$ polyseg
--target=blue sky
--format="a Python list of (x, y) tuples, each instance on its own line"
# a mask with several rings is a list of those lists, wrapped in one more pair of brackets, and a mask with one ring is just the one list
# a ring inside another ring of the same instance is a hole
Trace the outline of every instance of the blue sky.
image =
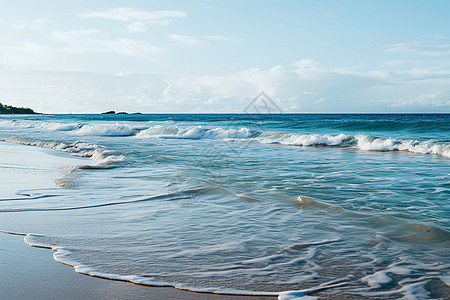
[(264, 91), (285, 112), (450, 112), (450, 1), (255, 1), (2, 1), (0, 5), (0, 102), (30, 107), (43, 112), (100, 112), (107, 109), (149, 112), (241, 112), (260, 91)]

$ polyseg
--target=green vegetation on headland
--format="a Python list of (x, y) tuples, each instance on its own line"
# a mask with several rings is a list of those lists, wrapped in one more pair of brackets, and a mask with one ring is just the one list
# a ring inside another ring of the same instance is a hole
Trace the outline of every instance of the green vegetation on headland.
[(31, 108), (17, 107), (12, 106), (8, 105), (3, 105), (5, 104), (0, 103), (0, 114), (36, 114)]

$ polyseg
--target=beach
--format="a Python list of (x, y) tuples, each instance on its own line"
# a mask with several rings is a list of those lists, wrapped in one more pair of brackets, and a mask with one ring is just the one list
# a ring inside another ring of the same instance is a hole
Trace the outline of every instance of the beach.
[(229, 300), (256, 299), (274, 299), (274, 297), (251, 297), (225, 296), (187, 292), (171, 288), (140, 286), (125, 282), (106, 280), (78, 274), (71, 267), (58, 263), (53, 259), (51, 250), (32, 247), (25, 244), (22, 236), (0, 233), (0, 299), (19, 299), (23, 300), (40, 299), (201, 299), (225, 299)]
[[(4, 116), (0, 122), (0, 230), (20, 235), (10, 236), (2, 234), (2, 262), (5, 270), (17, 270), (1, 284), (18, 287), (14, 293), (69, 293), (82, 285), (87, 298), (110, 297), (109, 290), (117, 297), (171, 299), (249, 298), (309, 299), (313, 297), (336, 299), (444, 298), (449, 293), (450, 245), (448, 196), (450, 175), (448, 133), (449, 115), (281, 115), (264, 119), (251, 115), (143, 115), (74, 115)], [(42, 282), (57, 287), (34, 291)], [(55, 274), (46, 279), (41, 274)]]
[[(53, 250), (29, 246), (24, 241), (24, 233), (9, 233), (2, 231), (0, 235), (0, 298), (5, 299), (129, 299), (220, 299), (228, 300), (255, 299), (274, 299), (274, 297), (250, 297), (217, 295), (188, 292), (168, 287), (148, 287), (115, 280), (107, 280), (79, 274), (74, 271), (73, 267), (62, 264), (53, 260)], [(54, 186), (53, 180), (59, 178), (63, 175), (57, 168), (73, 164), (87, 163), (85, 159), (74, 157), (56, 151), (29, 146), (0, 142), (0, 155), (1, 159), (0, 168), (1, 198), (18, 198), (23, 197), (18, 191), (25, 189), (37, 189)], [(0, 221), (0, 231), (10, 227)]]
[(0, 261), (0, 299), (201, 299), (354, 300), (367, 299), (450, 300), (450, 33), (450, 1), (305, 1), (48, 1), (21, 0), (0, 2)]
[(274, 297), (255, 297), (229, 296), (194, 293), (171, 288), (140, 286), (125, 282), (101, 279), (82, 275), (75, 272), (71, 267), (58, 263), (53, 259), (51, 250), (27, 246), (24, 242), (22, 236), (0, 233), (0, 298), (5, 299), (19, 299), (23, 300), (42, 299), (160, 299), (197, 299), (202, 300), (213, 299), (222, 300), (274, 299)]

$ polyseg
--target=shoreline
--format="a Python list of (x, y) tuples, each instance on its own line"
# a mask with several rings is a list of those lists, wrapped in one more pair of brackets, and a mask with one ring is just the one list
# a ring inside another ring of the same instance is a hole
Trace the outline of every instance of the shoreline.
[[(8, 225), (0, 222), (0, 267), (2, 271), (0, 275), (0, 298), (11, 299), (78, 299), (82, 298), (93, 299), (203, 299), (241, 300), (246, 299), (276, 299), (276, 296), (224, 295), (181, 290), (173, 287), (157, 287), (140, 285), (131, 282), (104, 278), (76, 272), (73, 266), (62, 262), (56, 261), (48, 251), (53, 249), (46, 247), (41, 247), (27, 244), (24, 240), (26, 234), (14, 232)], [(57, 178), (58, 174), (57, 168), (65, 164), (86, 162), (85, 158), (74, 157), (64, 152), (33, 146), (20, 145), (1, 141), (0, 146), (0, 155), (4, 158), (0, 165), (0, 181), (2, 185), (0, 198), (10, 198), (21, 197), (20, 190), (55, 186), (53, 180)]]
[(276, 299), (276, 297), (234, 296), (201, 293), (185, 291), (170, 287), (154, 287), (139, 285), (124, 281), (113, 280), (84, 275), (76, 272), (67, 265), (55, 261), (49, 253), (49, 249), (27, 245), (22, 241), (23, 235), (19, 234), (0, 232), (0, 266), (2, 270), (0, 274), (0, 298), (11, 299), (79, 299), (83, 298), (90, 299), (183, 299), (191, 300), (198, 299), (202, 300), (213, 299), (223, 300), (266, 299)]

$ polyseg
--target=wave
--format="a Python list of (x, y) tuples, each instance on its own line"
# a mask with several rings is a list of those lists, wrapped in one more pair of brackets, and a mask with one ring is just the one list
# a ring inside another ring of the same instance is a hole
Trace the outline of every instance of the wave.
[(89, 266), (81, 264), (73, 259), (71, 250), (65, 248), (56, 246), (52, 246), (45, 242), (38, 241), (46, 237), (38, 234), (18, 234), (24, 236), (24, 242), (30, 246), (45, 249), (53, 250), (53, 256), (54, 260), (66, 265), (73, 267), (77, 273), (102, 279), (113, 280), (132, 283), (140, 285), (155, 287), (171, 287), (186, 291), (203, 293), (208, 294), (246, 296), (274, 296), (281, 300), (308, 299), (317, 299), (317, 297), (309, 296), (312, 293), (343, 286), (348, 282), (337, 282), (333, 281), (309, 288), (301, 290), (294, 290), (278, 292), (270, 291), (243, 290), (231, 288), (209, 287), (195, 287), (179, 283), (172, 283), (159, 280), (150, 277), (135, 275), (122, 275), (111, 273), (107, 273)]
[(392, 151), (403, 151), (421, 154), (432, 154), (450, 157), (450, 144), (431, 140), (424, 141), (412, 140), (404, 140), (388, 138), (381, 138), (364, 135), (347, 135), (342, 133), (337, 135), (323, 134), (305, 134), (274, 132), (263, 132), (244, 127), (237, 129), (230, 129), (216, 128), (208, 129), (201, 126), (195, 126), (183, 128), (175, 126), (166, 126), (158, 125), (147, 129), (139, 131), (135, 136), (142, 138), (163, 138), (198, 139), (249, 140), (266, 144), (279, 144), (291, 146), (317, 146), (330, 147), (351, 148), (360, 150), (385, 152)]
[(315, 146), (349, 148), (368, 151), (378, 151), (382, 152), (395, 151), (403, 151), (421, 154), (432, 154), (450, 157), (450, 144), (431, 140), (424, 141), (414, 140), (406, 140), (374, 137), (365, 135), (347, 135), (342, 133), (337, 135), (323, 134), (304, 134), (276, 132), (276, 131), (263, 132), (244, 127), (237, 129), (230, 129), (216, 128), (208, 129), (201, 126), (195, 126), (183, 128), (176, 126), (169, 126), (157, 125), (144, 130), (139, 131), (135, 136), (142, 138), (166, 138), (199, 139), (249, 140), (266, 144), (279, 144), (291, 146)]
[(200, 126), (191, 126), (186, 128), (175, 126), (169, 126), (157, 125), (141, 131), (136, 134), (137, 137), (146, 138), (170, 138), (193, 139), (246, 139), (251, 137), (257, 134), (250, 129), (245, 127), (238, 129), (224, 129), (219, 127), (210, 129)]
[(95, 161), (97, 166), (103, 166), (116, 163), (123, 162), (126, 158), (122, 155), (107, 155), (107, 154), (112, 152), (110, 151), (100, 149), (96, 149), (93, 153), (91, 157), (91, 159)]
[(74, 188), (77, 184), (77, 179), (79, 178), (81, 170), (102, 170), (115, 168), (117, 163), (122, 162), (126, 159), (123, 155), (106, 155), (105, 152), (108, 152), (96, 148), (90, 158), (95, 162), (92, 164), (78, 165), (73, 167), (67, 168), (62, 168), (61, 170), (64, 174), (64, 176), (60, 178), (55, 179), (54, 182), (56, 185), (62, 188)]
[[(125, 124), (93, 124), (71, 123), (65, 123), (45, 122), (41, 123), (31, 122), (24, 122), (21, 120), (1, 120), (0, 126), (44, 129), (52, 131), (72, 131), (74, 134), (84, 136), (128, 136), (135, 135), (142, 138), (172, 138), (195, 139), (244, 139), (254, 136), (257, 132), (245, 127), (238, 129), (231, 128), (225, 129), (219, 127), (210, 129), (204, 128), (200, 125), (196, 126), (180, 127), (173, 125), (155, 125), (150, 127), (146, 126), (132, 126)], [(171, 121), (166, 121), (162, 123), (173, 122)]]
[(93, 156), (95, 152), (99, 149), (97, 145), (84, 142), (75, 141), (71, 143), (58, 142), (50, 141), (36, 141), (13, 137), (7, 137), (3, 138), (0, 138), (1, 141), (30, 146), (34, 146), (51, 149), (72, 153), (70, 154), (81, 157), (87, 157), (89, 158)]
[[(0, 138), (1, 141), (30, 146), (34, 146), (56, 150), (70, 153), (72, 155), (80, 157), (90, 158), (95, 163), (93, 164), (76, 166), (76, 169), (108, 169), (114, 167), (114, 164), (125, 161), (125, 157), (122, 155), (114, 155), (112, 151), (99, 148), (97, 145), (84, 142), (75, 141), (71, 143), (56, 142), (50, 141), (34, 141), (12, 137), (7, 137), (5, 138)], [(73, 173), (71, 171), (66, 173)]]
[(363, 135), (346, 135), (344, 134), (334, 135), (307, 134), (303, 135), (292, 133), (268, 132), (262, 134), (254, 140), (267, 144), (279, 144), (293, 146), (326, 146), (358, 149), (358, 150), (387, 152), (388, 151), (404, 151), (422, 154), (434, 154), (446, 157), (450, 157), (450, 144), (440, 142), (433, 140), (422, 141), (414, 140), (403, 140), (388, 138), (380, 138)]
[[(16, 120), (0, 121), (1, 126), (14, 126), (29, 127), (57, 131), (69, 131), (76, 135), (87, 136), (110, 136), (114, 137), (133, 136), (140, 138), (192, 139), (237, 140), (237, 141), (246, 140), (268, 144), (278, 144), (292, 146), (312, 146), (349, 148), (361, 150), (386, 152), (391, 151), (403, 151), (421, 154), (434, 154), (450, 158), (450, 143), (433, 140), (410, 140), (376, 137), (362, 134), (354, 135), (341, 133), (336, 135), (326, 134), (310, 134), (288, 133), (276, 131), (263, 131), (248, 127), (234, 128), (219, 127), (211, 128), (205, 128), (200, 125), (196, 126), (181, 127), (174, 125), (156, 125), (149, 127), (141, 127), (124, 124), (97, 124), (63, 123), (46, 122), (32, 125)], [(75, 153), (79, 156), (91, 157), (96, 149), (91, 147), (87, 144), (75, 142), (75, 144), (54, 143), (34, 142), (34, 145)]]
[(37, 126), (36, 127), (49, 130), (56, 131), (71, 131), (79, 128), (83, 125), (82, 124), (76, 123), (62, 123), (48, 122), (50, 123), (46, 123), (40, 124)]
[(30, 146), (33, 146), (68, 152), (75, 156), (89, 158), (93, 161), (93, 163), (74, 166), (72, 167), (59, 169), (64, 175), (60, 178), (55, 179), (54, 183), (61, 188), (74, 188), (77, 184), (77, 179), (79, 178), (81, 170), (104, 169), (110, 169), (115, 167), (117, 163), (125, 161), (125, 157), (122, 155), (115, 155), (111, 154), (112, 151), (101, 149), (96, 145), (77, 141), (70, 143), (55, 142), (33, 141), (11, 137), (9, 138), (0, 138), (1, 141)]
[(117, 123), (113, 124), (94, 124), (72, 123), (43, 122), (27, 122), (23, 120), (1, 120), (0, 125), (3, 127), (14, 127), (31, 128), (42, 129), (52, 131), (70, 131), (78, 135), (93, 136), (129, 136), (134, 134), (140, 129), (134, 128), (125, 124), (121, 124)]
[(104, 136), (130, 136), (134, 134), (136, 130), (127, 125), (122, 125), (117, 123), (112, 125), (108, 124), (100, 124), (84, 125), (76, 130), (76, 134), (81, 135)]

